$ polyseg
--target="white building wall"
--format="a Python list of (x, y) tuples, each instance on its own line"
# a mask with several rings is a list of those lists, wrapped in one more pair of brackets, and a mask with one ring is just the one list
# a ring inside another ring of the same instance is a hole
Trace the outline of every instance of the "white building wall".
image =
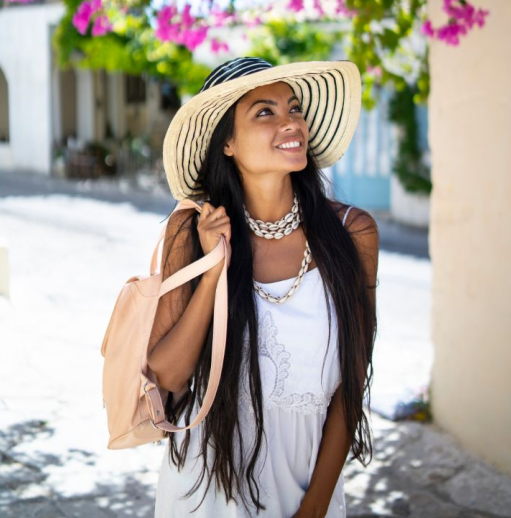
[[(435, 359), (432, 370), (431, 396), (432, 410), (435, 422), (459, 440), (462, 445), (511, 476), (511, 327), (510, 291), (511, 237), (509, 230), (511, 181), (511, 95), (509, 87), (511, 80), (511, 1), (477, 0), (477, 7), (490, 11), (484, 27), (472, 30), (456, 49), (436, 40), (431, 41), (429, 61), (431, 74), (430, 119), (429, 133), (431, 150), (433, 186), (431, 204), (430, 250), (433, 270), (431, 317)], [(445, 13), (437, 0), (428, 0), (426, 13), (435, 27), (445, 22)], [(461, 498), (469, 502), (484, 477), (475, 477), (472, 488), (467, 485)], [(494, 490), (489, 486), (485, 494)]]
[(393, 219), (399, 222), (417, 227), (426, 228), (429, 226), (430, 211), (430, 198), (429, 194), (407, 192), (401, 184), (398, 178), (392, 174), (390, 181), (391, 207), (391, 212)]
[(57, 24), (64, 12), (64, 6), (59, 4), (28, 6), (11, 6), (0, 10), (0, 65), (7, 79), (9, 96), (10, 143), (0, 144), (0, 169), (16, 168), (49, 174), (51, 166), (52, 125), (51, 106), (51, 25)]

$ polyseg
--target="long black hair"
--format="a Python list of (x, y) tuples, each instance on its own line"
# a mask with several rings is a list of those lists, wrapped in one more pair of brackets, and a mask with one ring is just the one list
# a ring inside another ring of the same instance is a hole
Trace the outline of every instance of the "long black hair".
[[(224, 205), (231, 222), (231, 260), (228, 272), (228, 326), (225, 358), (219, 388), (210, 412), (203, 422), (201, 441), (202, 469), (198, 479), (187, 495), (198, 490), (203, 480), (207, 478), (206, 492), (214, 478), (216, 486), (223, 488), (227, 500), (241, 500), (247, 508), (250, 499), (257, 510), (264, 509), (255, 475), (256, 461), (263, 443), (264, 430), (262, 396), (258, 355), (258, 332), (256, 306), (253, 284), (253, 253), (249, 229), (243, 213), (244, 193), (240, 175), (233, 160), (222, 153), (225, 142), (233, 135), (235, 103), (227, 111), (215, 129), (199, 174), (198, 184), (214, 206)], [(331, 295), (338, 324), (338, 340), (345, 419), (351, 446), (352, 457), (365, 465), (372, 459), (372, 445), (368, 421), (364, 411), (364, 394), (368, 404), (372, 371), (372, 352), (376, 328), (375, 308), (370, 296), (361, 260), (351, 236), (342, 224), (332, 202), (326, 196), (321, 173), (312, 154), (308, 152), (305, 170), (290, 173), (293, 188), (301, 206), (303, 228), (327, 292)], [(166, 407), (167, 418), (176, 422), (181, 415), (189, 425), (194, 408), (201, 404), (208, 382), (212, 348), (212, 323), (186, 394), (174, 407), (169, 396)], [(241, 366), (244, 361), (248, 364), (248, 384), (254, 417), (255, 437), (248, 459), (238, 454), (244, 450), (238, 411)], [(169, 458), (179, 469), (184, 465), (190, 441), (189, 430), (179, 446), (173, 433), (169, 434)], [(191, 234), (194, 258), (199, 258), (202, 254), (194, 213)], [(208, 461), (208, 450), (213, 445), (213, 459)], [(246, 349), (240, 346), (245, 340), (249, 343)], [(327, 319), (331, 323), (330, 305)]]

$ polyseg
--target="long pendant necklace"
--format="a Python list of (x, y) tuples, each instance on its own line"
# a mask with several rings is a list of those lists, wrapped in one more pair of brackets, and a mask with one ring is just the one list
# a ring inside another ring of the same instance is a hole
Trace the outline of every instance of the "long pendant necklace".
[[(280, 239), (297, 229), (301, 221), (298, 200), (295, 193), (294, 202), (291, 211), (276, 222), (264, 222), (260, 220), (254, 220), (250, 215), (244, 206), (245, 215), (247, 222), (254, 233), (258, 236), (267, 239)], [(280, 304), (284, 302), (293, 295), (301, 283), (304, 275), (312, 259), (310, 248), (307, 239), (306, 242), (304, 255), (298, 275), (287, 293), (279, 298), (272, 295), (265, 290), (254, 280), (254, 289), (262, 298), (270, 302)]]

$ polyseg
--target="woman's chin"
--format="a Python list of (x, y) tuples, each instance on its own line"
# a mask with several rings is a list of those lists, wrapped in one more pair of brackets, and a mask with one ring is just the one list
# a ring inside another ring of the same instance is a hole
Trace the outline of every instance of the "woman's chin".
[(300, 159), (294, 160), (290, 160), (289, 163), (289, 170), (293, 172), (295, 171), (299, 171), (304, 170), (307, 165), (307, 159), (305, 156), (303, 159), (299, 160)]

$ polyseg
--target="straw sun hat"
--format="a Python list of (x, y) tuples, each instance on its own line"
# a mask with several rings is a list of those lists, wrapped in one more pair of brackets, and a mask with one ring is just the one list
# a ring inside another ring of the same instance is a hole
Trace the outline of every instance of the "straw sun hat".
[(274, 66), (259, 58), (245, 57), (233, 59), (221, 65), (211, 72), (200, 91), (179, 109), (173, 118), (166, 133), (163, 146), (163, 163), (172, 195), (177, 200), (188, 198), (199, 199), (203, 193), (197, 185), (198, 172), (205, 157), (214, 129), (229, 107), (249, 91), (261, 86), (280, 81), (287, 83), (301, 102), (305, 119), (309, 130), (308, 148), (316, 158), (319, 167), (328, 167), (337, 161), (345, 152), (351, 140), (358, 122), (361, 105), (361, 79), (357, 66), (351, 61), (323, 61), (303, 62)]

